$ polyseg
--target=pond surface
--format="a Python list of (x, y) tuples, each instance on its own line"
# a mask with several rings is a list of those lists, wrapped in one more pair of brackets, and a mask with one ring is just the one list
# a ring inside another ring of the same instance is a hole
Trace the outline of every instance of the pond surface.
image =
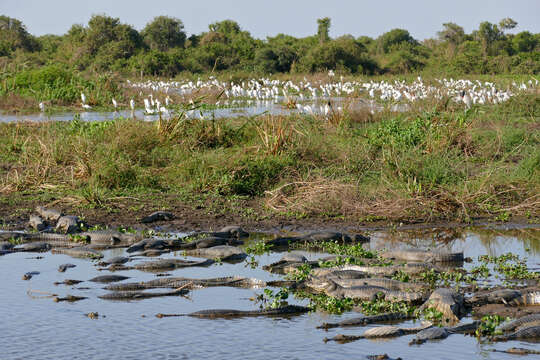
[[(235, 100), (225, 107), (221, 107), (211, 110), (197, 110), (188, 112), (187, 116), (193, 118), (230, 118), (242, 116), (255, 116), (263, 114), (280, 115), (289, 115), (295, 113), (306, 113), (321, 114), (327, 101), (312, 101), (301, 103), (302, 109), (289, 109), (284, 106), (281, 100), (276, 101), (270, 100), (259, 100), (239, 101)], [(70, 121), (77, 118), (83, 121), (98, 121), (113, 120), (120, 117), (128, 118), (133, 117), (146, 121), (156, 121), (160, 118), (158, 114), (151, 115), (145, 114), (144, 110), (138, 109), (133, 112), (127, 109), (114, 112), (103, 112), (91, 111), (56, 113), (52, 114), (43, 113), (39, 113), (23, 115), (4, 114), (0, 113), (0, 122), (21, 122), (28, 121), (33, 122), (56, 121)], [(380, 111), (383, 107), (372, 101), (357, 100), (347, 105), (352, 109), (356, 109), (367, 108), (373, 111)], [(405, 111), (409, 106), (405, 104), (395, 104), (391, 106), (392, 111)], [(345, 98), (332, 98), (331, 100), (335, 108), (342, 107)]]
[[(479, 343), (476, 338), (457, 334), (440, 341), (429, 342), (420, 346), (408, 346), (414, 334), (382, 341), (362, 340), (346, 344), (324, 343), (322, 339), (339, 333), (360, 334), (367, 328), (331, 329), (327, 332), (315, 328), (323, 322), (334, 322), (357, 316), (354, 311), (340, 315), (329, 315), (322, 312), (313, 312), (290, 318), (244, 318), (229, 320), (212, 320), (187, 317), (155, 318), (156, 313), (187, 313), (200, 310), (222, 308), (253, 310), (259, 307), (250, 299), (262, 293), (264, 289), (244, 289), (221, 287), (192, 290), (188, 297), (166, 297), (127, 302), (101, 300), (97, 296), (105, 293), (104, 285), (86, 281), (74, 286), (52, 284), (67, 279), (86, 280), (109, 272), (96, 270), (95, 262), (48, 253), (14, 253), (0, 257), (0, 303), (3, 307), (0, 317), (2, 359), (198, 359), (202, 358), (223, 359), (357, 359), (372, 354), (384, 354), (405, 359), (508, 359), (510, 355), (489, 351), (493, 349), (503, 350), (514, 346), (540, 350), (539, 344), (514, 341), (503, 343)], [(449, 230), (449, 235), (444, 239), (429, 232), (372, 232), (369, 246), (373, 248), (416, 246), (430, 248), (436, 247), (464, 251), (464, 255), (475, 259), (465, 267), (474, 266), (478, 255), (499, 255), (510, 252), (526, 257), (529, 268), (538, 268), (540, 261), (540, 228), (507, 230), (497, 229)], [(238, 275), (266, 280), (279, 279), (284, 277), (261, 270), (263, 266), (279, 260), (284, 253), (272, 253), (254, 257), (259, 265), (254, 269), (245, 262), (235, 264), (215, 264), (206, 268), (185, 268), (167, 272), (172, 276), (203, 278)], [(43, 297), (46, 293), (85, 296), (89, 299), (73, 303), (56, 303), (49, 297)], [(114, 273), (131, 277), (126, 282), (156, 279), (156, 274), (130, 270)], [(125, 254), (125, 249), (104, 250), (105, 259)], [(57, 271), (58, 266), (65, 263), (78, 265), (62, 274)], [(310, 261), (328, 254), (312, 252), (303, 252)], [(23, 274), (32, 271), (41, 272), (27, 281), (22, 280)], [(100, 318), (93, 320), (84, 315), (90, 312), (99, 312)], [(161, 257), (184, 258), (178, 251)], [(262, 235), (254, 235), (248, 241), (258, 241)], [(290, 298), (290, 303), (307, 304)], [(463, 318), (462, 322), (470, 322), (471, 318)], [(414, 322), (403, 322), (406, 327)]]

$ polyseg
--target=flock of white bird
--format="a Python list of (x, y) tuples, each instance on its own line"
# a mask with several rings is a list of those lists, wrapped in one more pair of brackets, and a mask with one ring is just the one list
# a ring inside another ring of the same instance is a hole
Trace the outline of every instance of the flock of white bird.
[[(433, 84), (426, 84), (420, 76), (414, 81), (408, 84), (404, 81), (396, 80), (392, 82), (383, 80), (378, 82), (372, 80), (368, 82), (350, 81), (326, 82), (316, 84), (310, 82), (305, 78), (297, 84), (290, 81), (272, 80), (267, 78), (253, 79), (239, 83), (220, 81), (212, 77), (207, 81), (163, 81), (127, 82), (127, 86), (150, 92), (162, 92), (167, 93), (174, 91), (181, 95), (187, 96), (202, 90), (222, 90), (224, 95), (228, 99), (243, 99), (259, 101), (294, 101), (298, 110), (305, 112), (315, 111), (310, 105), (302, 105), (301, 102), (321, 100), (327, 102), (333, 99), (353, 96), (366, 97), (376, 101), (400, 103), (411, 103), (431, 97), (439, 99), (449, 96), (458, 102), (463, 102), (467, 108), (475, 104), (497, 104), (508, 100), (519, 92), (534, 90), (540, 84), (536, 78), (520, 84), (514, 83), (504, 90), (500, 88), (493, 82), (462, 79), (436, 79)], [(328, 104), (319, 108), (322, 113), (326, 113), (330, 110)]]
[[(534, 78), (521, 84), (513, 83), (505, 89), (498, 88), (494, 82), (462, 79), (436, 79), (430, 83), (425, 83), (420, 76), (410, 84), (403, 80), (362, 82), (358, 81), (343, 81), (343, 76), (338, 82), (310, 82), (306, 78), (298, 83), (267, 78), (253, 79), (238, 83), (222, 81), (212, 77), (206, 81), (199, 79), (195, 81), (157, 81), (133, 82), (127, 79), (126, 86), (140, 90), (140, 95), (147, 93), (148, 97), (144, 98), (145, 114), (170, 114), (169, 105), (173, 102), (168, 94), (174, 93), (187, 97), (200, 92), (209, 91), (222, 91), (225, 98), (224, 104), (228, 104), (229, 99), (242, 100), (249, 104), (254, 101), (261, 102), (287, 102), (295, 105), (299, 112), (310, 113), (318, 112), (326, 115), (331, 111), (330, 100), (352, 97), (367, 98), (374, 102), (407, 104), (432, 97), (438, 99), (451, 96), (456, 102), (463, 102), (466, 108), (470, 108), (473, 104), (496, 104), (504, 102), (520, 92), (535, 91), (539, 84), (538, 80)], [(92, 109), (86, 102), (86, 96), (81, 92), (82, 109)], [(166, 97), (163, 102), (154, 97), (154, 93), (164, 93)], [(321, 102), (325, 104), (318, 107), (304, 104), (306, 102)], [(136, 106), (135, 99), (131, 99), (129, 105), (133, 112)], [(116, 112), (118, 106), (117, 100), (111, 99)], [(44, 112), (45, 105), (40, 102), (40, 109)], [(336, 111), (343, 110), (337, 106)]]

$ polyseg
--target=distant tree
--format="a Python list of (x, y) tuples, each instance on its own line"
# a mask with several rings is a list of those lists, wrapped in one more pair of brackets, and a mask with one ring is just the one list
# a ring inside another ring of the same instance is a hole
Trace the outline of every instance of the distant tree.
[(82, 44), (76, 44), (78, 50), (74, 54), (73, 60), (79, 68), (84, 68), (93, 63), (94, 70), (108, 70), (115, 63), (119, 60), (124, 60), (134, 55), (138, 49), (142, 47), (143, 43), (139, 32), (129, 25), (125, 24), (121, 24), (119, 18), (114, 18), (104, 15), (93, 15), (90, 20), (87, 27), (82, 31), (79, 27), (74, 27), (70, 30), (73, 40), (82, 39)]
[(373, 61), (367, 56), (365, 47), (354, 40), (346, 37), (336, 39), (317, 45), (311, 49), (301, 58), (297, 70), (310, 72), (327, 71), (331, 69), (344, 71), (353, 73), (357, 72), (370, 73), (374, 71)]
[(223, 20), (225, 21), (217, 22), (213, 23), (209, 25), (209, 30), (213, 32), (221, 33), (227, 37), (231, 37), (241, 32), (241, 30), (240, 25), (236, 22), (232, 20)]
[(443, 23), (443, 30), (438, 32), (438, 36), (440, 40), (448, 42), (454, 46), (458, 46), (462, 42), (463, 42), (465, 38), (465, 34), (464, 29), (460, 26), (454, 23)]
[(116, 40), (115, 33), (115, 28), (121, 24), (119, 18), (114, 18), (103, 15), (93, 15), (88, 23), (88, 27), (86, 33), (85, 42), (91, 54), (97, 53), (100, 48), (107, 43)]
[(290, 46), (284, 45), (273, 47), (265, 47), (258, 49), (255, 53), (255, 61), (258, 69), (265, 72), (289, 72), (293, 63), (296, 60), (297, 56)]
[(201, 38), (201, 36), (200, 35), (192, 34), (187, 40), (186, 44), (184, 45), (187, 47), (196, 47), (199, 45)]
[(77, 43), (81, 43), (83, 42), (86, 35), (86, 30), (84, 26), (79, 24), (73, 24), (69, 30), (68, 29), (67, 38), (68, 38), (70, 42)]
[(320, 19), (317, 20), (318, 25), (318, 29), (317, 36), (319, 40), (320, 45), (321, 44), (328, 41), (330, 39), (329, 34), (329, 32), (331, 24), (331, 19), (327, 17)]
[(34, 51), (39, 49), (39, 45), (35, 38), (28, 33), (24, 24), (19, 20), (2, 15), (0, 18), (0, 55), (7, 55), (18, 48), (28, 51)]
[(184, 31), (184, 26), (181, 20), (176, 18), (165, 16), (157, 16), (149, 23), (148, 23), (141, 33), (145, 41), (151, 49), (155, 50), (164, 51), (177, 47), (184, 47), (186, 39), (186, 35)]
[(476, 34), (477, 38), (482, 44), (484, 55), (488, 55), (490, 49), (493, 43), (502, 38), (503, 34), (496, 25), (486, 21), (481, 23), (480, 24), (479, 28)]
[(417, 41), (413, 38), (407, 30), (401, 29), (394, 29), (385, 33), (378, 38), (378, 44), (379, 50), (385, 53), (388, 53), (395, 49), (400, 45), (417, 45)]
[(466, 40), (459, 46), (459, 50), (456, 56), (452, 61), (452, 66), (457, 73), (467, 74), (474, 73), (480, 74), (486, 72), (486, 62), (482, 52), (482, 46), (480, 42), (470, 40)]
[(369, 49), (375, 42), (376, 41), (372, 38), (368, 36), (361, 36), (357, 38), (357, 42), (365, 47)]
[(509, 18), (505, 18), (500, 21), (499, 24), (500, 29), (505, 30), (510, 30), (515, 28), (518, 24), (517, 22), (512, 19), (508, 17)]
[(512, 46), (516, 52), (532, 52), (535, 48), (537, 44), (537, 39), (535, 39), (534, 35), (527, 31), (516, 34), (512, 39)]

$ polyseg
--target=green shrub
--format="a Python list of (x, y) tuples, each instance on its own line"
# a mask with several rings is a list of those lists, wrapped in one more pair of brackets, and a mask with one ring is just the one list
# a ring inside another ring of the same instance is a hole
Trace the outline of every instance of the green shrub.
[(222, 179), (221, 192), (227, 194), (256, 196), (257, 195), (263, 195), (265, 191), (280, 180), (282, 171), (293, 162), (286, 156), (268, 156), (254, 159), (244, 158), (236, 162), (231, 172), (224, 175)]

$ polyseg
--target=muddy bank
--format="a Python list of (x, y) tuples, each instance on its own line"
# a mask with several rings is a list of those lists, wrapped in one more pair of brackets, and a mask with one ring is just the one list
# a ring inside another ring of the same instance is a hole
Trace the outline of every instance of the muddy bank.
[[(110, 227), (157, 228), (163, 231), (193, 231), (215, 229), (232, 224), (240, 225), (248, 231), (267, 232), (274, 233), (284, 231), (299, 232), (317, 229), (323, 229), (331, 231), (366, 231), (399, 229), (404, 230), (433, 230), (433, 228), (456, 229), (472, 226), (485, 226), (504, 229), (535, 228), (540, 227), (540, 222), (518, 217), (511, 218), (508, 222), (495, 221), (491, 218), (477, 218), (470, 223), (446, 221), (428, 221), (424, 219), (395, 221), (391, 220), (368, 221), (355, 218), (303, 217), (299, 218), (272, 213), (261, 207), (256, 200), (243, 200), (235, 211), (217, 212), (213, 204), (199, 204), (195, 205), (181, 201), (170, 196), (159, 200), (131, 199), (116, 199), (109, 205), (105, 204), (100, 208), (92, 208), (73, 202), (73, 199), (53, 200), (46, 203), (33, 199), (27, 199), (21, 198), (0, 204), (0, 226), (7, 230), (21, 229), (26, 227), (29, 218), (36, 206), (45, 205), (60, 209), (65, 213), (76, 214), (90, 224), (106, 225)], [(157, 210), (165, 210), (175, 215), (173, 220), (144, 223), (142, 219)], [(444, 236), (453, 237), (451, 232)]]

